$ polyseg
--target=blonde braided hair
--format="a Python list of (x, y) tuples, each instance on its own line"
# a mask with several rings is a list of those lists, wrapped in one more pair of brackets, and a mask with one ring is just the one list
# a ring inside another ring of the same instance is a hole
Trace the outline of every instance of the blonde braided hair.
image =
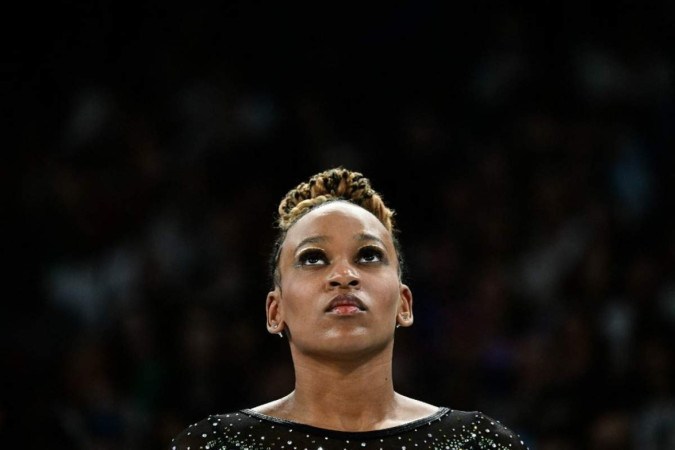
[(339, 167), (330, 169), (312, 176), (309, 181), (300, 183), (297, 187), (288, 192), (279, 205), (277, 225), (281, 230), (286, 231), (302, 216), (316, 207), (332, 200), (345, 200), (362, 207), (376, 216), (391, 233), (394, 225), (393, 220), (394, 211), (386, 207), (380, 195), (372, 189), (369, 179), (364, 177), (361, 173)]
[(314, 175), (307, 181), (299, 184), (288, 192), (279, 204), (276, 224), (279, 231), (271, 261), (271, 270), (274, 283), (278, 283), (279, 277), (277, 266), (282, 244), (289, 228), (303, 216), (320, 205), (335, 201), (347, 201), (360, 206), (375, 215), (391, 234), (395, 245), (399, 262), (399, 267), (402, 267), (402, 258), (395, 232), (394, 211), (385, 205), (381, 195), (371, 187), (370, 180), (361, 173), (349, 170), (342, 167), (335, 167)]

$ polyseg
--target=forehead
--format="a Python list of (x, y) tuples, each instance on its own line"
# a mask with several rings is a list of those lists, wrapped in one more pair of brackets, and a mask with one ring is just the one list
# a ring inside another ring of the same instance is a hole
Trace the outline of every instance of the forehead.
[(292, 247), (302, 240), (310, 236), (324, 236), (330, 239), (334, 239), (343, 236), (351, 237), (357, 234), (371, 234), (391, 245), (391, 238), (390, 234), (381, 222), (373, 214), (361, 207), (348, 202), (336, 201), (319, 206), (302, 217), (288, 230), (285, 241), (288, 246)]

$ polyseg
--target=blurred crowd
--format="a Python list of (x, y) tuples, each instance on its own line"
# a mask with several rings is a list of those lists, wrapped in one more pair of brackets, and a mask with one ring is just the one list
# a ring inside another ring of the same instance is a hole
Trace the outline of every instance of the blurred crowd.
[[(7, 244), (16, 292), (2, 301), (1, 334), (0, 442), (26, 448), (77, 449), (161, 449), (184, 427), (206, 416), (260, 404), (288, 393), (294, 382), (287, 342), (265, 331), (264, 298), (271, 285), (267, 268), (277, 204), (285, 192), (318, 171), (338, 165), (363, 172), (396, 212), (405, 262), (404, 278), (414, 293), (415, 325), (397, 332), (394, 366), (395, 388), (404, 395), (457, 409), (482, 411), (516, 430), (533, 450), (665, 450), (675, 447), (675, 228), (671, 215), (673, 186), (674, 57), (668, 51), (665, 30), (673, 8), (616, 12), (598, 22), (593, 7), (559, 11), (559, 26), (538, 24), (535, 15), (504, 7), (474, 15), (465, 27), (443, 32), (425, 31), (440, 23), (429, 3), (403, 8), (372, 25), (365, 19), (351, 36), (318, 40), (323, 24), (271, 42), (243, 29), (217, 30), (217, 15), (231, 10), (165, 11), (129, 19), (111, 3), (99, 2), (62, 20), (72, 33), (50, 42), (33, 42), (36, 56), (16, 70), (14, 127), (22, 136), (21, 155), (4, 169), (8, 178), (17, 180), (17, 229)], [(174, 32), (197, 37), (176, 47), (164, 43)], [(457, 44), (461, 35), (474, 42)]]

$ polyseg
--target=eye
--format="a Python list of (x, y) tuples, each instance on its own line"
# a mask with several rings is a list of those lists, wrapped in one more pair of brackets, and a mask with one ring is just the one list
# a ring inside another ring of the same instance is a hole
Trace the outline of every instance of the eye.
[(323, 265), (327, 264), (327, 258), (325, 254), (322, 250), (314, 249), (310, 249), (301, 253), (298, 258), (298, 265), (305, 266), (310, 266)]
[(385, 258), (384, 251), (378, 247), (374, 246), (369, 246), (359, 249), (357, 261), (363, 263), (373, 263), (384, 262)]

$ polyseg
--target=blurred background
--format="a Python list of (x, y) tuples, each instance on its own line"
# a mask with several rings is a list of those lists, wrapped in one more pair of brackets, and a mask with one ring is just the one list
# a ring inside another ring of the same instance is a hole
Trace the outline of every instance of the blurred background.
[(4, 125), (20, 139), (1, 170), (11, 198), (6, 204), (8, 279), (0, 313), (0, 441), (3, 447), (66, 449), (162, 449), (184, 427), (206, 416), (262, 403), (286, 394), (294, 383), (287, 342), (265, 332), (264, 301), (270, 285), (267, 268), (277, 204), (287, 191), (316, 172), (338, 165), (363, 172), (396, 212), (407, 267), (406, 280), (415, 295), (415, 326), (397, 332), (394, 381), (399, 392), (431, 403), (466, 410), (480, 410), (516, 430), (533, 450), (675, 449), (675, 229), (671, 216), (673, 188), (674, 57), (672, 51), (675, 8), (673, 2), (615, 2), (609, 7), (578, 1), (525, 7), (515, 2), (398, 2), (385, 6), (323, 4), (313, 7), (238, 1), (209, 5), (94, 0), (24, 7), (17, 18), (24, 19), (3, 64), (9, 75)]

